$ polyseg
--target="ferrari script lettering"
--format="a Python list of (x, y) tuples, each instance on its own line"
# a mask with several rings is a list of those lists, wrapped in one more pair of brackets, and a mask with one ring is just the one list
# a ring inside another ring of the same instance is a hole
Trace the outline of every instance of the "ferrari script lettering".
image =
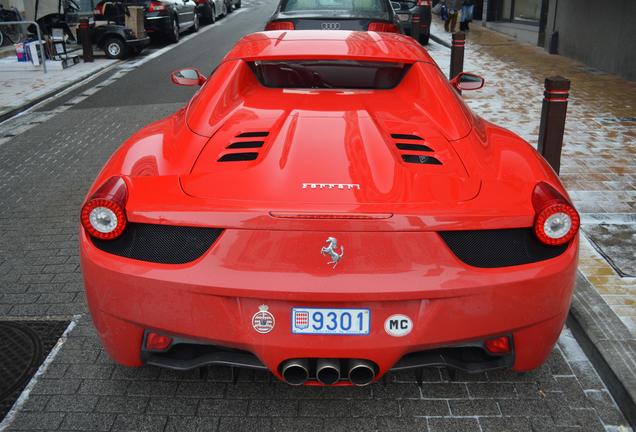
[(349, 190), (360, 189), (360, 184), (348, 184), (326, 183), (302, 183), (302, 189), (330, 189)]
[(334, 270), (338, 263), (342, 258), (344, 254), (344, 246), (340, 246), (340, 253), (337, 252), (338, 245), (337, 244), (337, 239), (334, 237), (329, 237), (326, 241), (328, 246), (321, 248), (321, 255), (329, 255), (332, 260), (326, 264), (333, 264)]

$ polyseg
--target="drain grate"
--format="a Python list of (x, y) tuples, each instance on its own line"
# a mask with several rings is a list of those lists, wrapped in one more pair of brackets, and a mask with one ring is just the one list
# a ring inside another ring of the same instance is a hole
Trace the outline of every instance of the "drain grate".
[(7, 414), (30, 379), (35, 373), (68, 325), (68, 321), (0, 321), (0, 420)]

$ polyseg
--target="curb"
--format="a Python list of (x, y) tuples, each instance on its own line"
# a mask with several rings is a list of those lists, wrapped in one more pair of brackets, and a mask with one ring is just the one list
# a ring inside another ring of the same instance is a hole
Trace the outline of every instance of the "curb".
[(567, 323), (577, 341), (591, 362), (629, 423), (634, 429), (636, 425), (636, 368), (634, 364), (634, 353), (636, 349), (636, 339), (582, 274), (577, 274), (576, 286)]
[(97, 77), (97, 75), (112, 67), (113, 67), (121, 63), (121, 59), (119, 61), (106, 65), (102, 68), (94, 70), (80, 76), (75, 80), (61, 87), (56, 88), (48, 92), (43, 95), (1, 114), (0, 115), (0, 123), (1, 123), (15, 116), (40, 103), (54, 96), (56, 96), (74, 86), (82, 83), (89, 78), (93, 76)]
[(450, 49), (451, 48), (451, 44), (449, 41), (445, 40), (444, 40), (438, 36), (435, 35), (431, 33), (430, 36), (430, 38), (439, 44), (444, 46)]

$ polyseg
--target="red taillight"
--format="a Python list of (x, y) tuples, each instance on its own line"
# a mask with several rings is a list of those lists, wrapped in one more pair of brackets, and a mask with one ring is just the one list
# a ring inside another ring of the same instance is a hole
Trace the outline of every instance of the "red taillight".
[(268, 22), (265, 28), (266, 31), (277, 30), (294, 30), (295, 28), (294, 23), (290, 21), (276, 21), (272, 22)]
[(535, 234), (540, 241), (547, 245), (555, 246), (564, 244), (570, 241), (576, 234), (580, 225), (580, 218), (577, 211), (574, 208), (560, 193), (547, 183), (541, 182), (535, 188), (533, 192), (532, 202), (535, 209), (535, 219), (533, 229)]
[(145, 347), (147, 350), (158, 351), (164, 351), (169, 348), (173, 341), (171, 337), (152, 332), (148, 332), (146, 336), (146, 340)]
[(417, 5), (420, 6), (431, 7), (431, 0), (418, 0)]
[(151, 12), (161, 11), (166, 9), (165, 5), (163, 3), (156, 1), (151, 1), (150, 5), (148, 7), (148, 11)]
[(498, 338), (490, 339), (485, 341), (485, 346), (487, 350), (491, 353), (502, 354), (508, 353), (511, 351), (510, 340), (508, 336), (503, 336)]
[(103, 3), (100, 3), (95, 6), (94, 15), (103, 15), (104, 5)]
[(126, 226), (127, 222), (125, 206), (127, 199), (127, 189), (125, 181), (120, 177), (115, 176), (107, 180), (86, 202), (82, 208), (81, 213), (81, 223), (91, 237), (103, 240), (111, 240), (120, 236), (123, 232)]
[(395, 24), (391, 23), (375, 22), (371, 22), (368, 27), (368, 31), (397, 33), (399, 32), (397, 27)]

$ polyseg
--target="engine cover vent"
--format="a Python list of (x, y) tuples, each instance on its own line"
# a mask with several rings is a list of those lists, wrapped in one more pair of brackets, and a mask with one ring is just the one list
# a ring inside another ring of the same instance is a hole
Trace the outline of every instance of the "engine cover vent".
[(229, 162), (250, 161), (254, 160), (258, 157), (259, 153), (255, 152), (244, 152), (240, 153), (232, 153), (226, 154), (222, 156), (218, 159), (218, 162)]
[(417, 164), (434, 165), (441, 165), (443, 163), (436, 158), (431, 156), (418, 155), (408, 154), (401, 155), (404, 162), (409, 163)]
[[(252, 161), (258, 159), (259, 153), (255, 151), (251, 152), (235, 152), (232, 150), (249, 149), (258, 149), (264, 147), (265, 141), (263, 140), (236, 140), (228, 145), (226, 148), (226, 152), (222, 153), (216, 162), (231, 162)], [(235, 139), (248, 138), (265, 137), (269, 135), (269, 132), (265, 131), (256, 131), (254, 132), (246, 132), (235, 136)]]

